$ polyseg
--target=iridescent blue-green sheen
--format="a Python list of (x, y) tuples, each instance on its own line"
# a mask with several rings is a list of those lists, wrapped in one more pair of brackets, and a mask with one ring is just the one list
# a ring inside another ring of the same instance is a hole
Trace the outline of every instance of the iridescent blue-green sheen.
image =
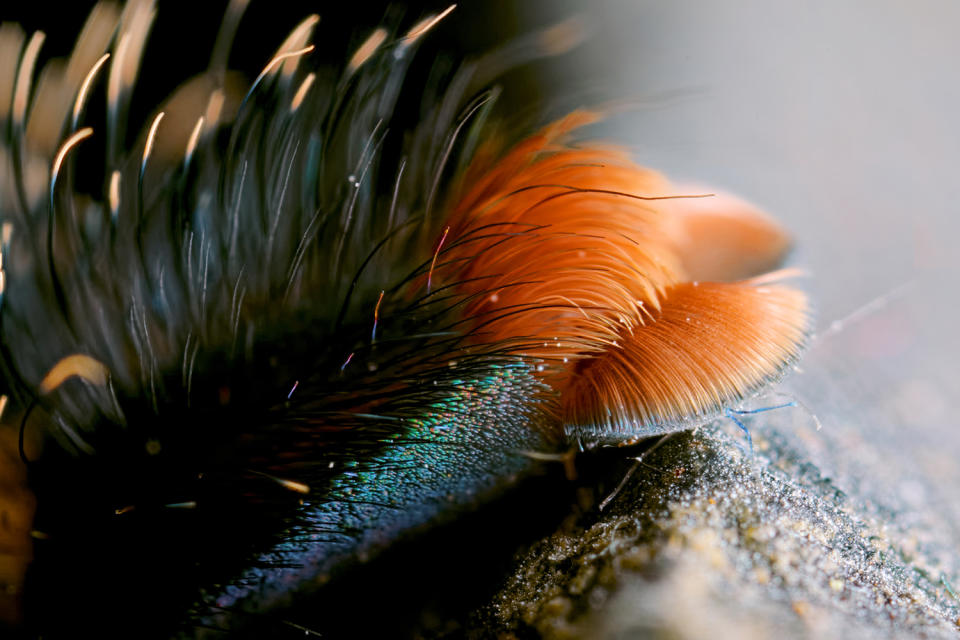
[[(544, 388), (524, 362), (492, 364), (475, 376), (450, 379), (441, 373), (426, 385), (441, 388), (436, 400), (411, 417), (401, 418), (402, 429), (386, 440), (389, 444), (369, 459), (338, 463), (340, 470), (322, 496), (306, 498), (294, 524), (283, 536), (284, 540), (257, 559), (247, 571), (204, 599), (218, 612), (239, 608), (246, 612), (260, 612), (290, 605), (334, 574), (340, 563), (372, 554), (412, 530), (467, 509), (509, 484), (533, 465), (529, 451), (542, 451), (551, 446), (545, 434)], [(204, 624), (224, 625), (229, 614), (211, 613)]]

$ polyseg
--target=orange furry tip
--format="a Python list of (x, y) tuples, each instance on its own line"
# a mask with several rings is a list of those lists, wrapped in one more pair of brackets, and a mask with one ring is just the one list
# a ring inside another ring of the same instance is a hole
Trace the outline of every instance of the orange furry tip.
[(513, 353), (537, 361), (543, 379), (558, 393), (558, 425), (568, 437), (609, 444), (696, 426), (774, 381), (797, 358), (810, 330), (809, 305), (804, 293), (769, 281), (719, 282), (752, 276), (777, 266), (790, 246), (788, 235), (771, 218), (732, 196), (718, 196), (706, 190), (681, 190), (657, 173), (636, 165), (623, 150), (604, 144), (572, 146), (564, 142), (572, 130), (598, 119), (592, 112), (576, 112), (522, 141), (497, 159), (493, 151), (479, 153), (449, 211), (447, 247), (434, 259), (430, 277), (444, 279), (464, 295), (474, 343), (509, 345)]
[(625, 337), (623, 344), (600, 355), (581, 362), (563, 399), (563, 418), (568, 435), (590, 439), (617, 441), (689, 428), (715, 416), (726, 407), (734, 405), (777, 378), (780, 372), (795, 359), (807, 335), (807, 299), (801, 292), (783, 286), (757, 286), (747, 283), (685, 283), (669, 288), (661, 310), (651, 323)]

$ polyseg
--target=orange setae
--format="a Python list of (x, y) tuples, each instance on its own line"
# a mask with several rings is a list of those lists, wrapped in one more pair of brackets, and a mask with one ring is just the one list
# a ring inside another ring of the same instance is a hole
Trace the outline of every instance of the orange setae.
[(790, 244), (786, 234), (772, 219), (733, 197), (680, 192), (661, 175), (636, 165), (623, 150), (603, 145), (569, 146), (563, 140), (572, 130), (597, 119), (591, 112), (575, 112), (515, 146), (495, 162), (491, 152), (481, 153), (464, 178), (464, 186), (448, 220), (449, 236), (436, 269), (467, 298), (466, 310), (475, 342), (508, 344), (515, 353), (541, 360), (543, 377), (559, 393), (564, 429), (569, 433), (591, 433), (609, 440), (623, 440), (684, 428), (753, 393), (776, 376), (797, 355), (809, 331), (808, 304), (803, 293), (784, 286), (761, 283), (690, 283), (692, 277), (723, 279), (746, 276), (777, 265)]

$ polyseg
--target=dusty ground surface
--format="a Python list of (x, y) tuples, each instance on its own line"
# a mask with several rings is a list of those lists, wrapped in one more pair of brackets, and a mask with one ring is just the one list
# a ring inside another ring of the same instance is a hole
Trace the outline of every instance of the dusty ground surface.
[(952, 586), (958, 574), (955, 531), (921, 481), (895, 465), (874, 467), (886, 482), (897, 482), (899, 493), (868, 497), (875, 485), (851, 475), (849, 447), (855, 447), (860, 461), (884, 459), (875, 446), (840, 427), (818, 432), (800, 411), (792, 419), (770, 420), (754, 429), (755, 453), (743, 452), (740, 435), (722, 426), (676, 437), (645, 457), (628, 482), (601, 512), (591, 509), (533, 547), (490, 608), (488, 621), (524, 635), (530, 631), (549, 638), (598, 637), (865, 637), (954, 637), (960, 629), (960, 601)]

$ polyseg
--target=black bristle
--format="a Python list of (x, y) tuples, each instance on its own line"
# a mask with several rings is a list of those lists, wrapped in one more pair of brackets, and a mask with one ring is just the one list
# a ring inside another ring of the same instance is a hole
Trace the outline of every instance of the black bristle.
[[(135, 86), (123, 83), (123, 47), (140, 46), (150, 29), (151, 2), (129, 2), (114, 37), (104, 43), (113, 56), (96, 77), (79, 122), (49, 122), (64, 131), (59, 143), (87, 125), (94, 135), (68, 150), (47, 198), (37, 196), (37, 175), (47, 178), (54, 150), (37, 147), (14, 117), (4, 122), (1, 218), (11, 238), (2, 248), (4, 283), (0, 321), (4, 392), (11, 400), (6, 416), (19, 416), (21, 447), (39, 507), (34, 528), (44, 534), (25, 592), (26, 630), (49, 637), (79, 630), (110, 636), (150, 619), (149, 635), (200, 634), (210, 626), (237, 633), (271, 619), (267, 614), (299, 602), (319, 584), (410, 534), (478, 503), (533, 467), (525, 452), (552, 446), (546, 434), (548, 389), (531, 373), (532, 365), (500, 346), (468, 343), (457, 313), (464, 300), (446, 287), (424, 290), (443, 223), (439, 212), (453, 168), (464, 164), (495, 97), (451, 56), (416, 57), (424, 37), (408, 37), (411, 27), (434, 12), (392, 8), (361, 29), (334, 16), (309, 29), (293, 49), (324, 45), (273, 63), (243, 94), (218, 61), (205, 72), (208, 91), (192, 99), (193, 119), (137, 111), (145, 70)], [(166, 145), (174, 129), (192, 131), (197, 116), (211, 113), (209, 100), (223, 100), (218, 121), (203, 120), (190, 155)], [(383, 44), (353, 69), (350, 55), (374, 29), (383, 29)], [(47, 389), (42, 381), (60, 366), (67, 373)], [(77, 575), (81, 583), (65, 587), (56, 575)], [(101, 385), (86, 366), (109, 373)], [(88, 359), (74, 367), (64, 359), (80, 354)], [(102, 105), (120, 81), (117, 102)], [(78, 87), (64, 80), (71, 101)], [(140, 136), (126, 133), (142, 120)]]

